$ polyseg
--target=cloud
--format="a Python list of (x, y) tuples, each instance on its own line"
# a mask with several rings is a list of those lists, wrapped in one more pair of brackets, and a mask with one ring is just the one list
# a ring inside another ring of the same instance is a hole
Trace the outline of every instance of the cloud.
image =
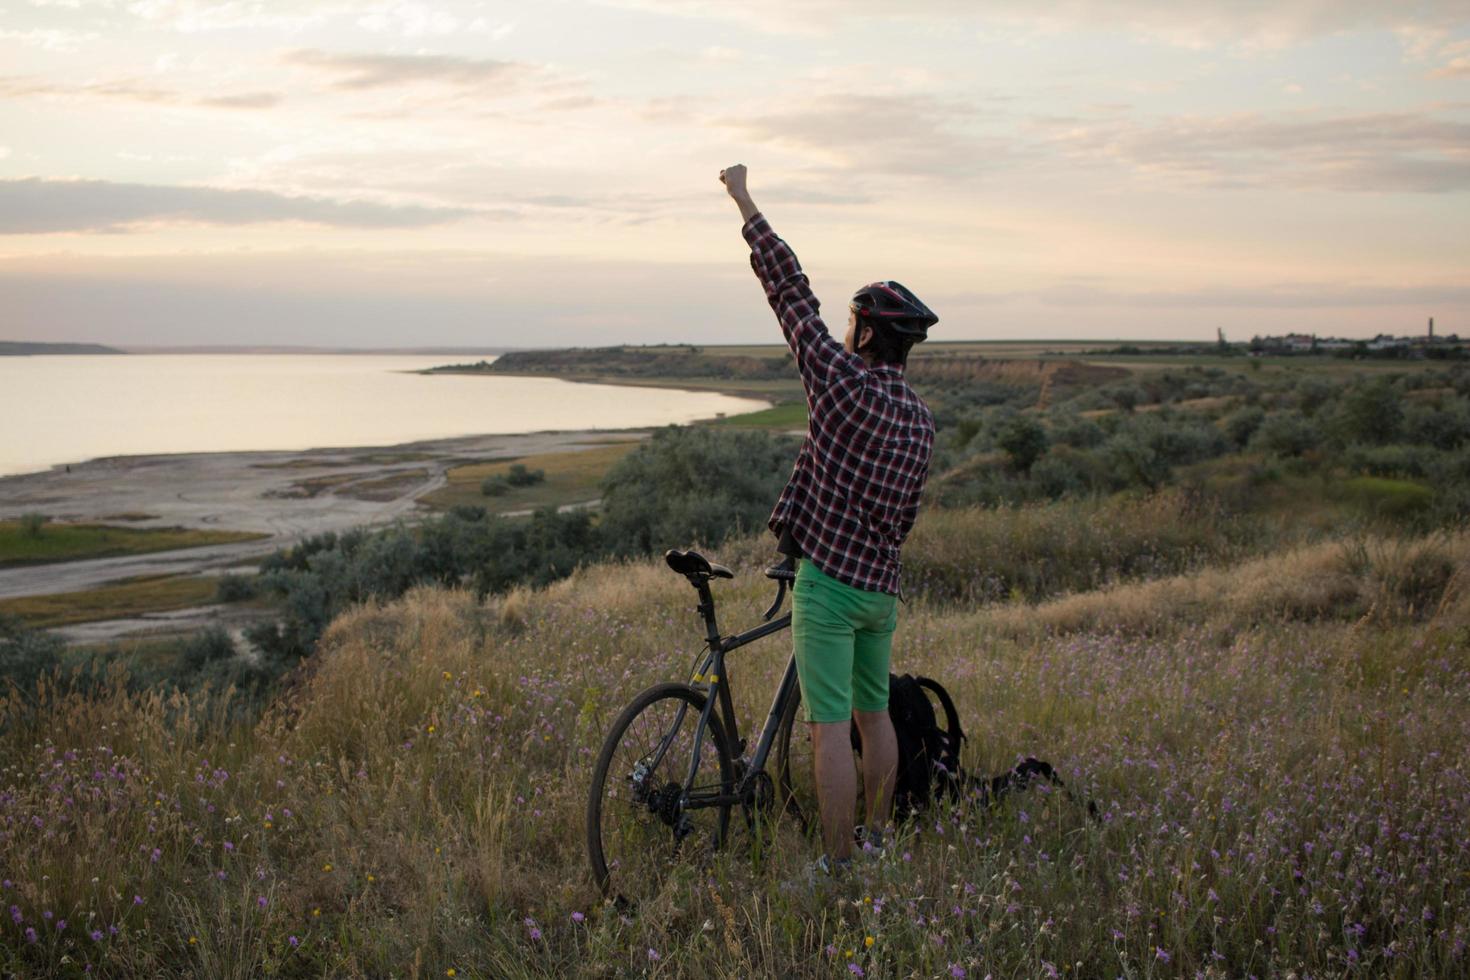
[(336, 77), (331, 87), (354, 91), (432, 82), (463, 87), (482, 87), (493, 83), (511, 85), (539, 71), (535, 66), (517, 62), (442, 55), (342, 54), (313, 49), (302, 49), (286, 53), (281, 60), (285, 63), (318, 71)]
[(54, 29), (33, 29), (24, 31), (0, 30), (0, 41), (11, 40), (54, 53), (68, 53), (76, 51), (85, 43), (96, 39), (99, 35), (94, 32), (77, 32)]
[(1433, 283), (1418, 285), (1366, 285), (1336, 282), (1322, 283), (1287, 282), (1173, 291), (1122, 291), (1081, 284), (1063, 284), (1029, 293), (1048, 305), (1082, 308), (1114, 307), (1180, 309), (1197, 308), (1224, 309), (1327, 309), (1412, 306), (1462, 306), (1470, 303), (1470, 287), (1460, 283)]
[(200, 105), (219, 108), (234, 109), (252, 109), (271, 108), (284, 102), (284, 97), (278, 94), (265, 92), (257, 92), (204, 98), (199, 100)]
[(1072, 156), (1109, 158), (1144, 175), (1172, 182), (1229, 188), (1277, 188), (1391, 192), (1440, 193), (1470, 189), (1470, 123), (1414, 111), (1353, 115), (1327, 115), (1315, 111), (1268, 116), (1252, 112), (1217, 116), (1178, 116), (1154, 122), (1111, 120), (1105, 124), (1055, 126), (1049, 142), (1058, 151)]
[(157, 87), (134, 78), (126, 78), (73, 85), (40, 81), (28, 76), (0, 76), (0, 99), (47, 98), (88, 99), (114, 99), (155, 104), (177, 104), (184, 98), (176, 91)]
[(789, 107), (767, 114), (716, 120), (716, 124), (741, 131), (754, 142), (777, 144), (801, 152), (835, 170), (908, 175), (967, 177), (993, 169), (1016, 151), (996, 140), (964, 132), (963, 127), (974, 119), (978, 111), (964, 103), (942, 100), (927, 95), (824, 94), (789, 102)]
[(1029, 0), (907, 0), (899, 5), (889, 0), (804, 0), (795, 4), (782, 0), (744, 0), (739, 4), (720, 0), (602, 0), (609, 5), (681, 16), (734, 20), (774, 33), (797, 31), (826, 34), (855, 17), (874, 19), (942, 19), (955, 23), (965, 19), (976, 26), (997, 24), (1029, 30), (1100, 29), (1146, 36), (1190, 46), (1218, 43), (1286, 44), (1328, 34), (1365, 29), (1440, 29), (1470, 21), (1465, 0), (1330, 0), (1197, 0), (1188, 4), (1170, 0), (1056, 0), (1042, 5)]
[(464, 208), (388, 205), (364, 201), (341, 201), (318, 197), (289, 196), (266, 191), (121, 183), (92, 180), (53, 180), (27, 178), (0, 180), (0, 234), (31, 234), (61, 232), (117, 232), (142, 223), (177, 222), (230, 225), (293, 221), (340, 227), (404, 228), (434, 225), (474, 216), (509, 217), (510, 212), (487, 212)]
[(1461, 78), (1470, 78), (1470, 39), (1443, 46), (1438, 53), (1439, 57), (1447, 59), (1443, 65), (1431, 73), (1432, 77), (1444, 79)]

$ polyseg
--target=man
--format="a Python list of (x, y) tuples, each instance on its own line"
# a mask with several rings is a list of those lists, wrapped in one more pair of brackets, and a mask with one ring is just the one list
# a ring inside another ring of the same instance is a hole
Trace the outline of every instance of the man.
[(908, 348), (922, 340), (938, 318), (910, 292), (896, 282), (873, 283), (854, 294), (845, 341), (832, 339), (819, 315), (819, 306), (792, 250), (771, 229), (746, 190), (746, 167), (737, 164), (720, 173), (745, 222), (741, 232), (751, 248), (751, 263), (795, 357), (807, 398), (809, 426), (791, 477), (770, 518), (770, 529), (781, 539), (783, 552), (801, 556), (793, 596), (793, 637), (806, 721), (810, 727), (825, 854), (817, 866), (828, 871), (849, 861), (853, 845), (856, 778), (848, 729), (855, 718), (862, 742), (866, 827), (883, 828), (889, 820), (897, 760), (896, 740), (887, 708), (890, 653), (900, 586), (900, 548), (915, 521), (933, 447), (934, 423), (928, 408), (903, 379)]

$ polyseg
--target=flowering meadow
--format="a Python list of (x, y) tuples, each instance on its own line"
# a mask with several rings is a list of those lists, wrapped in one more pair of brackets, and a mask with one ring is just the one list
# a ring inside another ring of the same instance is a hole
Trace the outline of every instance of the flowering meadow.
[[(1443, 534), (1417, 539), (1322, 540), (1033, 602), (956, 600), (953, 589), (914, 599), (902, 610), (895, 669), (938, 677), (955, 693), (967, 731), (964, 766), (992, 774), (1031, 754), (1053, 762), (1072, 790), (1099, 807), (1094, 821), (1072, 795), (1038, 786), (992, 807), (945, 806), (903, 826), (884, 857), (863, 859), (836, 880), (807, 874), (817, 848), (788, 820), (751, 832), (737, 815), (724, 852), (677, 868), (661, 892), (628, 909), (603, 902), (589, 876), (583, 821), (590, 766), (612, 717), (643, 686), (685, 677), (701, 640), (692, 590), (658, 561), (592, 566), (551, 587), (478, 601), (467, 592), (427, 589), (343, 615), (266, 714), (242, 722), (224, 692), (207, 697), (130, 692), (121, 679), (83, 695), (62, 679), (6, 696), (0, 714), (0, 974), (23, 976), (311, 976), (1420, 977), (1470, 974), (1470, 536)], [(718, 553), (739, 575), (714, 587), (727, 630), (754, 624), (768, 599), (764, 542), (739, 541)], [(784, 635), (739, 651), (729, 663), (744, 731), (759, 724), (790, 650)], [(928, 535), (960, 549), (964, 514)]]

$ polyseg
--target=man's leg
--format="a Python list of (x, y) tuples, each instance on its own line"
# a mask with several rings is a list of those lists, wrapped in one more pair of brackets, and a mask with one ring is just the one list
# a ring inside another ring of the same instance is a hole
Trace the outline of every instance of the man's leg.
[(886, 827), (892, 819), (892, 803), (897, 772), (898, 753), (895, 734), (888, 708), (892, 640), (897, 621), (896, 600), (891, 595), (871, 594), (864, 597), (864, 620), (854, 634), (853, 689), (854, 716), (861, 736), (865, 800), (865, 826), (874, 831)]
[(856, 794), (856, 775), (850, 739), (850, 721), (837, 722), (811, 722), (810, 726), (813, 748), (815, 777), (825, 854), (835, 860), (844, 860), (850, 857), (853, 843)]
[(897, 770), (897, 752), (896, 737), (889, 712), (886, 708), (880, 711), (855, 711), (854, 716), (857, 722), (862, 742), (862, 759), (865, 801), (865, 826), (873, 830), (884, 828), (892, 819), (892, 802)]
[(809, 723), (813, 752), (813, 765), (825, 851), (834, 861), (848, 858), (851, 852), (856, 794), (856, 774), (849, 735), (852, 712), (852, 680), (854, 628), (844, 606), (848, 605), (840, 583), (828, 579), (805, 560), (801, 561), (794, 590), (792, 630), (805, 719)]

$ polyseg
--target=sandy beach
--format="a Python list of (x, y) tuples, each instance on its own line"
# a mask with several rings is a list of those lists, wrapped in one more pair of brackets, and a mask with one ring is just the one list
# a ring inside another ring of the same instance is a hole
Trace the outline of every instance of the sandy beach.
[(423, 512), (416, 498), (443, 485), (449, 468), (471, 462), (573, 450), (647, 437), (644, 431), (555, 432), (463, 437), (386, 446), (286, 451), (199, 453), (102, 458), (38, 473), (0, 478), (0, 519), (38, 511), (58, 521), (125, 522), (137, 527), (172, 526), (261, 532), (269, 537), (238, 543), (143, 555), (0, 569), (0, 598), (70, 592), (142, 575), (207, 573), (239, 565), (317, 533), (388, 523)]

